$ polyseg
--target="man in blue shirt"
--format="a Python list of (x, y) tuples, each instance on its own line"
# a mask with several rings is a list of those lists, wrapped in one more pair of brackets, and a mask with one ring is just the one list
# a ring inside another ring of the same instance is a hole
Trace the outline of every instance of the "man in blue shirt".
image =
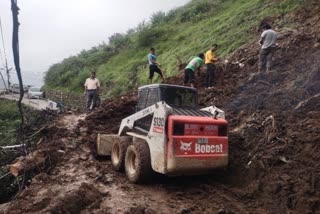
[(148, 54), (149, 68), (149, 83), (152, 83), (153, 75), (154, 77), (154, 72), (158, 73), (161, 77), (164, 83), (165, 79), (165, 78), (161, 70), (158, 66), (160, 66), (159, 63), (155, 62), (157, 61), (157, 57), (155, 53), (155, 49), (154, 48), (150, 48), (150, 53)]

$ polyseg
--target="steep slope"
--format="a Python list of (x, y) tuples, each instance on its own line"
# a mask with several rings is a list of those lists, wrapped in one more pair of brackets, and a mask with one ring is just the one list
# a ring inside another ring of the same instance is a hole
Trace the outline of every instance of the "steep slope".
[[(286, 16), (295, 23), (295, 27), (279, 27), (278, 31), (283, 39), (279, 41), (281, 48), (275, 53), (273, 70), (262, 77), (256, 76), (258, 47), (254, 42), (244, 45), (230, 56), (231, 61), (241, 61), (246, 65), (242, 68), (229, 64), (221, 68), (216, 87), (210, 90), (200, 88), (201, 104), (206, 106), (212, 102), (225, 110), (230, 126), (229, 134), (230, 140), (230, 165), (226, 171), (215, 171), (212, 175), (170, 178), (159, 177), (148, 185), (133, 185), (127, 182), (124, 175), (113, 171), (108, 160), (96, 160), (94, 145), (97, 132), (115, 133), (121, 119), (132, 112), (135, 101), (135, 93), (104, 101), (101, 108), (89, 115), (76, 126), (76, 122), (66, 133), (67, 137), (56, 136), (51, 143), (60, 144), (61, 156), (56, 166), (36, 176), (29, 187), (14, 201), (1, 207), (8, 213), (54, 212), (89, 213), (320, 213), (320, 147), (319, 142), (320, 132), (320, 47), (320, 6), (318, 1), (310, 1), (306, 7)], [(176, 84), (182, 80), (178, 77), (173, 77), (168, 81)], [(276, 25), (282, 21), (282, 17), (269, 20)], [(58, 137), (62, 138), (63, 142), (58, 141)], [(202, 77), (197, 85), (201, 85)], [(74, 136), (69, 133), (79, 133)]]
[[(285, 15), (290, 11), (295, 10), (305, 2), (298, 0), (268, 0), (266, 1), (254, 0), (249, 1), (245, 0), (194, 0), (185, 6), (171, 11), (165, 15), (160, 13), (151, 17), (151, 21), (140, 25), (126, 34), (116, 34), (110, 38), (109, 45), (100, 45), (89, 50), (83, 51), (77, 55), (64, 60), (60, 63), (53, 65), (49, 70), (45, 78), (45, 83), (48, 88), (57, 88), (74, 92), (82, 92), (84, 81), (91, 69), (96, 69), (98, 73), (97, 76), (101, 81), (103, 90), (103, 94), (111, 96), (123, 94), (139, 86), (147, 83), (148, 74), (147, 61), (147, 55), (151, 46), (155, 47), (159, 56), (158, 60), (162, 65), (167, 76), (175, 76), (179, 72), (176, 65), (178, 56), (185, 62), (189, 61), (192, 57), (200, 52), (205, 52), (214, 42), (220, 45), (218, 52), (219, 56), (226, 56), (242, 45), (252, 40), (255, 36), (257, 27), (262, 19), (269, 16), (275, 17), (279, 16), (283, 16), (281, 26), (285, 25), (287, 26), (293, 24)], [(158, 76), (154, 81), (159, 81)]]

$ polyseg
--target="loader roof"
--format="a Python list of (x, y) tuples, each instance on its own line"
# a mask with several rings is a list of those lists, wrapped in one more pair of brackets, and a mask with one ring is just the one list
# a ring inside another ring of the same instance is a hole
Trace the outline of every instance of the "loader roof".
[(192, 90), (197, 91), (195, 88), (184, 86), (179, 85), (167, 84), (149, 84), (151, 85), (147, 85), (139, 87), (138, 90), (141, 90), (147, 88), (153, 88), (162, 87), (166, 87), (179, 88)]
[(138, 111), (150, 106), (160, 101), (164, 101), (172, 107), (183, 107), (198, 108), (198, 102), (197, 91), (195, 88), (187, 87), (179, 85), (165, 84), (152, 84), (144, 86), (138, 88), (138, 102), (136, 110)]

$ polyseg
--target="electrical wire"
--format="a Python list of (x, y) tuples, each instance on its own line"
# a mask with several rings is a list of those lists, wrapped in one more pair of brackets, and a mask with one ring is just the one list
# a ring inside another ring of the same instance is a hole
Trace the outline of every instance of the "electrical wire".
[(6, 92), (8, 89), (6, 83), (2, 74), (0, 70), (0, 75), (2, 80), (5, 87)]
[[(0, 29), (2, 40), (2, 44), (4, 51), (4, 55), (5, 53), (5, 48), (3, 36), (3, 32), (2, 28), (1, 17), (0, 18), (0, 27), (1, 31)], [(0, 48), (0, 56), (3, 67), (3, 68), (7, 68), (6, 67), (3, 56), (2, 57), (1, 45)], [(0, 75), (2, 80), (5, 87), (6, 92), (8, 89), (5, 81), (1, 71), (0, 70)]]
[(2, 26), (1, 17), (0, 18), (0, 29), (2, 41), (3, 46), (4, 58), (7, 63), (7, 60), (5, 47), (4, 38), (3, 34), (4, 35)]
[[(1, 16), (0, 18), (0, 31), (2, 39), (2, 46), (4, 50), (4, 55), (5, 53), (5, 48), (4, 44), (3, 33), (2, 27)], [(5, 67), (4, 59), (2, 55), (1, 46), (0, 47), (0, 55), (1, 61), (3, 65), (4, 69)]]
[(3, 66), (5, 69), (5, 65), (4, 60), (2, 55), (1, 46), (0, 47), (0, 58)]
[[(9, 74), (10, 69), (8, 67), (6, 52), (4, 39), (3, 26), (2, 28), (1, 16), (0, 18), (0, 29), (2, 42), (3, 46), (4, 60), (3, 59), (2, 54), (0, 54), (1, 56), (2, 61), (3, 65), (6, 70), (7, 74), (8, 88), (10, 88), (10, 72)], [(2, 73), (1, 75), (2, 79), (3, 79)]]

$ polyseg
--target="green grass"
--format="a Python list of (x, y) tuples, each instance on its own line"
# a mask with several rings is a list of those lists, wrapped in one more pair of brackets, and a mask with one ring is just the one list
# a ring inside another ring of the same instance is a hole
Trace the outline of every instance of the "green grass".
[[(16, 144), (16, 139), (17, 135), (16, 132), (20, 124), (20, 116), (16, 102), (17, 101), (12, 101), (8, 100), (0, 99), (0, 146), (5, 146), (12, 145)], [(0, 203), (6, 202), (18, 191), (19, 187), (18, 182), (21, 182), (22, 178), (20, 177), (16, 178), (12, 176), (6, 176), (1, 179), (0, 186), (1, 191), (0, 192)], [(9, 169), (8, 165), (12, 163), (17, 156), (19, 156), (19, 153), (11, 153), (0, 151), (0, 178), (8, 173)]]
[(15, 144), (16, 140), (16, 128), (19, 126), (20, 122), (20, 116), (17, 105), (15, 101), (12, 101), (0, 99), (0, 146), (3, 146)]
[[(231, 53), (242, 45), (254, 39), (258, 40), (260, 34), (255, 31), (262, 20), (267, 17), (275, 17), (286, 14), (300, 7), (305, 2), (302, 0), (193, 0), (189, 4), (174, 11), (173, 16), (165, 22), (161, 22), (151, 28), (159, 34), (156, 39), (148, 30), (147, 32), (152, 42), (148, 46), (142, 47), (138, 44), (139, 32), (131, 35), (132, 44), (127, 48), (122, 50), (108, 59), (107, 62), (93, 66), (98, 69), (97, 76), (102, 83), (103, 87), (108, 87), (109, 89), (106, 93), (110, 96), (118, 95), (132, 89), (135, 86), (146, 85), (148, 76), (147, 60), (147, 56), (150, 46), (155, 47), (158, 57), (158, 61), (162, 64), (167, 76), (172, 76), (178, 74), (176, 55), (182, 58), (184, 62), (188, 62), (193, 56), (201, 52), (207, 51), (212, 43), (219, 43), (218, 56), (223, 57)], [(73, 83), (66, 87), (58, 87), (59, 89), (77, 92), (82, 92), (83, 82), (90, 69), (86, 66), (76, 77), (72, 76), (72, 70), (64, 73), (65, 80), (69, 74), (73, 79)], [(292, 23), (281, 22), (281, 25), (285, 26)], [(159, 77), (155, 76), (155, 82), (159, 81)]]

